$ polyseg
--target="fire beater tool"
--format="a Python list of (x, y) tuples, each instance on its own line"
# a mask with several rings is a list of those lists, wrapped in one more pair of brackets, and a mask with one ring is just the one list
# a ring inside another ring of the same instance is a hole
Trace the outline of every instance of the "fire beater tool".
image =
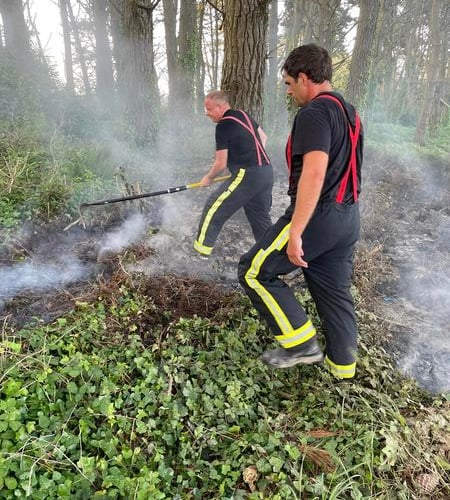
[[(90, 206), (96, 206), (103, 205), (125, 201), (144, 198), (149, 197), (159, 196), (159, 195), (175, 193), (194, 188), (201, 187), (201, 182), (196, 182), (184, 185), (168, 188), (164, 190), (147, 193), (140, 194), (117, 198), (103, 200), (94, 202), (86, 203), (82, 203), (79, 208), (81, 209)], [(224, 176), (213, 179), (212, 183), (220, 182), (224, 181), (230, 178), (230, 176)]]

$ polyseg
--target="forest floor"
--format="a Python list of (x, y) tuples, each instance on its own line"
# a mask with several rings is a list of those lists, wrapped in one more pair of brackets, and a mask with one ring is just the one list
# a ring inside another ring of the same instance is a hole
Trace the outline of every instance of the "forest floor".
[[(92, 292), (92, 282), (103, 281), (106, 289), (118, 270), (128, 275), (138, 273), (147, 277), (147, 291), (161, 310), (171, 310), (174, 317), (208, 316), (226, 304), (232, 306), (234, 292), (240, 291), (236, 276), (237, 259), (253, 244), (250, 229), (242, 213), (238, 213), (224, 226), (213, 255), (208, 261), (201, 260), (192, 249), (192, 243), (204, 201), (213, 188), (158, 197), (140, 204), (142, 211), (135, 213), (136, 204), (97, 207), (87, 210), (78, 224), (57, 223), (47, 227), (26, 227), (5, 242), (0, 251), (0, 264), (4, 278), (0, 291), (0, 317), (5, 325), (19, 327), (35, 318), (47, 323), (71, 310), (76, 302), (85, 300)], [(401, 371), (415, 379), (421, 387), (432, 393), (450, 392), (450, 343), (449, 339), (450, 309), (449, 245), (450, 239), (449, 173), (443, 164), (419, 162), (414, 158), (400, 160), (369, 153), (364, 164), (365, 188), (361, 199), (362, 233), (355, 260), (355, 282), (359, 290), (356, 304), (363, 303), (383, 326), (385, 337), (374, 339), (387, 351)], [(288, 203), (284, 175), (279, 175), (274, 190), (273, 220), (282, 214)], [(304, 287), (301, 272), (288, 277), (289, 283)]]

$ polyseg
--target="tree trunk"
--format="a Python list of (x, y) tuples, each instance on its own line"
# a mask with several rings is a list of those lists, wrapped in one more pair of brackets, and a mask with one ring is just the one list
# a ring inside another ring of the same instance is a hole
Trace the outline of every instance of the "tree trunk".
[(112, 64), (112, 57), (111, 48), (109, 44), (108, 29), (108, 14), (106, 8), (107, 4), (106, 0), (92, 0), (94, 16), (95, 44), (95, 53), (96, 63), (95, 67), (96, 75), (96, 93), (104, 109), (110, 110), (113, 104), (114, 98), (114, 80)]
[(212, 24), (211, 31), (211, 36), (212, 58), (212, 76), (211, 80), (212, 84), (212, 89), (217, 89), (219, 85), (219, 62), (220, 40), (219, 32), (221, 28), (222, 24), (221, 16), (218, 11), (214, 9), (211, 13)]
[(318, 0), (318, 18), (317, 16), (318, 23), (316, 35), (316, 43), (326, 48), (329, 53), (333, 53), (335, 47), (335, 43), (339, 29), (339, 20), (338, 11), (340, 4), (340, 0)]
[(262, 97), (265, 65), (266, 36), (268, 20), (268, 10), (269, 0), (229, 0), (226, 4), (223, 27), (224, 33), (224, 56), (221, 88), (229, 95), (231, 106), (245, 109), (261, 124), (263, 119), (263, 101)]
[(278, 115), (276, 111), (278, 107), (277, 102), (279, 80), (281, 75), (278, 70), (278, 0), (272, 0), (270, 4), (268, 34), (268, 46), (267, 69), (267, 74), (265, 82), (265, 100), (266, 121), (268, 116), (270, 117), (269, 122), (271, 126), (270, 129), (276, 129)]
[(176, 30), (176, 23), (177, 13), (176, 0), (163, 0), (164, 25), (168, 78), (168, 115), (170, 120), (176, 110), (179, 92), (178, 88), (182, 83), (178, 70), (178, 46)]
[(110, 110), (113, 104), (114, 94), (114, 83), (112, 63), (112, 57), (111, 48), (109, 42), (107, 26), (108, 22), (108, 16), (106, 8), (107, 4), (106, 0), (93, 0), (94, 23), (96, 46), (96, 92), (104, 110)]
[[(32, 15), (29, 2), (26, 2), (25, 6), (27, 10), (27, 18), (28, 22), (31, 27), (30, 29), (31, 35), (36, 40), (37, 48), (37, 52), (40, 62), (45, 66), (47, 74), (49, 71), (44, 49), (41, 42), (40, 35), (35, 22), (36, 16)], [(1, 35), (0, 38), (1, 40)], [(0, 46), (1, 48), (1, 43)]]
[(349, 78), (347, 86), (347, 99), (363, 112), (366, 106), (367, 83), (370, 79), (371, 69), (374, 53), (374, 41), (376, 36), (378, 15), (380, 0), (360, 0), (360, 11), (356, 39), (351, 61)]
[(124, 56), (125, 42), (123, 26), (123, 17), (124, 5), (123, 7), (124, 0), (108, 0), (111, 18), (112, 51), (112, 55), (115, 69), (116, 79), (116, 83), (119, 95), (124, 95), (126, 84), (124, 72), (125, 71)]
[(153, 38), (153, 11), (159, 2), (124, 0), (123, 25), (125, 41), (125, 49), (123, 61), (124, 65), (124, 75), (126, 79), (125, 94), (125, 107), (126, 115), (133, 127), (137, 141), (142, 144), (148, 142), (152, 143), (156, 140), (159, 122), (159, 113), (160, 105), (156, 74), (154, 63)]
[(433, 104), (434, 100), (438, 99), (437, 90), (437, 81), (439, 73), (440, 41), (439, 18), (441, 3), (442, 0), (433, 0), (431, 10), (429, 22), (430, 30), (430, 38), (428, 46), (428, 60), (426, 76), (426, 90), (420, 113), (415, 130), (414, 141), (420, 145), (424, 145), (426, 135), (428, 130), (433, 128), (436, 124), (431, 123)]
[(70, 31), (67, 8), (67, 0), (59, 0), (59, 7), (62, 27), (63, 31), (64, 51), (64, 66), (66, 82), (66, 88), (69, 93), (72, 94), (74, 93), (74, 79), (73, 64), (72, 51)]
[(205, 79), (205, 64), (202, 51), (203, 37), (203, 26), (205, 10), (205, 1), (202, 0), (198, 7), (197, 26), (196, 31), (198, 35), (196, 42), (196, 61), (197, 61), (195, 78), (196, 98), (196, 109), (198, 116), (203, 115), (204, 109), (204, 99), (205, 91), (204, 93)]
[(285, 40), (283, 56), (283, 60), (287, 59), (288, 54), (304, 40), (301, 35), (305, 33), (305, 27), (303, 23), (306, 22), (306, 17), (303, 15), (305, 6), (305, 0), (286, 0), (285, 5), (285, 13), (284, 17), (285, 29)]
[(71, 2), (72, 1), (68, 0), (66, 4), (68, 14), (69, 24), (74, 37), (74, 43), (80, 66), (82, 74), (82, 79), (84, 88), (87, 95), (91, 94), (91, 87), (84, 53), (80, 38), (76, 20), (75, 19), (73, 13)]
[(196, 0), (181, 0), (180, 10), (179, 37), (179, 54), (178, 61), (183, 83), (180, 87), (180, 102), (182, 104), (189, 122), (192, 118), (194, 111), (194, 84), (196, 64), (196, 45), (198, 37), (198, 33), (196, 27)]
[(421, 86), (421, 77), (425, 61), (423, 55), (424, 49), (422, 37), (423, 26), (423, 19), (426, 17), (425, 10), (429, 0), (411, 0), (398, 22), (399, 30), (396, 40), (397, 49), (396, 60), (404, 60), (403, 66), (399, 72), (397, 80), (396, 90), (390, 100), (391, 104), (388, 108), (388, 117), (394, 121), (401, 121), (402, 123), (410, 125), (414, 123), (417, 109), (417, 103), (422, 93)]
[(26, 71), (31, 63), (32, 59), (29, 35), (25, 21), (22, 0), (0, 0), (0, 13), (2, 17), (5, 42), (5, 49), (12, 62), (22, 71)]

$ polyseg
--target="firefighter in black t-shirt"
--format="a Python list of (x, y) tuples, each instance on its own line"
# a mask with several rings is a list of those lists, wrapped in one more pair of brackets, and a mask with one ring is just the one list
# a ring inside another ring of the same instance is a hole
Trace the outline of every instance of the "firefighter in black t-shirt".
[(286, 155), (289, 171), (289, 195), (292, 201), (286, 212), (248, 253), (241, 257), (239, 265), (239, 280), (255, 307), (267, 322), (280, 346), (263, 354), (262, 360), (271, 366), (285, 368), (301, 363), (316, 363), (322, 361), (324, 356), (317, 341), (316, 329), (295, 297), (294, 292), (280, 277), (301, 267), (309, 290), (315, 302), (325, 335), (325, 364), (338, 379), (351, 379), (355, 374), (357, 343), (357, 327), (351, 289), (353, 249), (359, 236), (359, 212), (358, 201), (363, 144), (359, 117), (354, 108), (331, 88), (332, 62), (326, 50), (312, 43), (293, 49), (283, 67), (283, 77), (289, 94), (300, 107), (295, 119), (286, 149)]
[(205, 97), (205, 106), (206, 114), (212, 121), (217, 123), (215, 132), (216, 144), (215, 159), (208, 173), (201, 181), (201, 186), (208, 186), (226, 167), (232, 174), (208, 199), (202, 214), (194, 247), (199, 253), (205, 256), (210, 255), (223, 224), (239, 209), (243, 208), (251, 227), (256, 242), (272, 224), (270, 214), (272, 200), (273, 170), (264, 148), (267, 137), (259, 125), (244, 111), (231, 109), (227, 96), (222, 91), (212, 91)]

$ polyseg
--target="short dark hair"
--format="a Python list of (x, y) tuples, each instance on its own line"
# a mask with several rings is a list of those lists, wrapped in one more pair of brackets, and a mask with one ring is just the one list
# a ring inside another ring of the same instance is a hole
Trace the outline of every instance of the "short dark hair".
[(312, 81), (319, 84), (325, 81), (331, 81), (332, 77), (332, 61), (326, 49), (315, 44), (307, 44), (293, 49), (288, 56), (282, 68), (288, 75), (297, 80), (300, 73), (303, 73)]

